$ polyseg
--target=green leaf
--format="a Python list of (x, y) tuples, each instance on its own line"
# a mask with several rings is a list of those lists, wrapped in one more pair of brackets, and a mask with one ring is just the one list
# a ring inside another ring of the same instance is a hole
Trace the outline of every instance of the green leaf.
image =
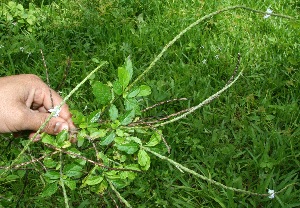
[(116, 134), (118, 137), (122, 137), (126, 134), (125, 133), (124, 131), (120, 129), (116, 129)]
[(151, 94), (151, 88), (149, 86), (145, 85), (141, 85), (140, 87), (139, 85), (139, 92), (137, 96), (147, 96)]
[(126, 187), (128, 185), (130, 185), (125, 181), (127, 180), (123, 180), (119, 178), (117, 179), (112, 179), (110, 180), (116, 188), (120, 189)]
[(125, 61), (125, 67), (127, 71), (129, 73), (130, 81), (133, 75), (133, 68), (131, 60), (129, 56), (128, 56)]
[(156, 132), (153, 134), (152, 135), (149, 141), (145, 146), (151, 147), (155, 146), (160, 143), (162, 139), (160, 133), (162, 132), (160, 131), (161, 132)]
[(140, 149), (138, 153), (138, 162), (142, 167), (143, 170), (148, 170), (150, 166), (150, 158), (146, 151), (142, 149)]
[(146, 151), (145, 151), (141, 149), (140, 149), (138, 153), (138, 162), (141, 166), (145, 166), (148, 162), (149, 158), (150, 159)]
[(123, 90), (121, 91), (125, 91), (124, 90), (128, 85), (130, 81), (131, 78), (130, 75), (129, 71), (125, 70), (127, 69), (123, 67), (119, 67), (118, 70), (118, 75), (119, 81), (121, 85)]
[(125, 99), (124, 103), (126, 111), (135, 110), (135, 112), (140, 112), (140, 107), (138, 102), (137, 99), (133, 98), (127, 98), (129, 99)]
[(111, 122), (111, 128), (113, 129), (117, 129), (121, 124), (119, 120), (115, 120), (112, 124)]
[(113, 103), (110, 107), (109, 111), (109, 115), (111, 120), (114, 121), (118, 118), (118, 109), (117, 108)]
[(139, 145), (136, 143), (132, 141), (131, 142), (123, 144), (117, 145), (116, 146), (118, 150), (126, 152), (128, 154), (132, 154), (136, 152), (139, 148)]
[(133, 181), (135, 179), (136, 175), (136, 173), (127, 171), (124, 171), (120, 173), (120, 178), (124, 180), (125, 179), (129, 179), (127, 180)]
[(62, 148), (67, 148), (71, 146), (72, 145), (70, 141), (64, 141), (63, 146), (62, 144)]
[(135, 170), (140, 171), (139, 165), (137, 164), (130, 164), (124, 167), (125, 168)]
[(101, 113), (102, 112), (98, 110), (93, 112), (88, 116), (88, 121), (92, 123), (95, 123), (99, 121)]
[[(69, 150), (68, 148), (68, 152), (70, 152), (74, 153), (78, 155), (81, 155), (81, 153), (78, 149), (74, 148), (70, 148)], [(76, 158), (76, 156), (70, 155), (68, 155), (72, 158)]]
[(78, 125), (85, 122), (85, 116), (80, 112), (76, 110), (71, 110), (72, 116), (72, 120), (74, 123), (74, 124)]
[(57, 162), (55, 161), (51, 158), (45, 158), (43, 161), (43, 162), (45, 166), (45, 167), (49, 168), (53, 168), (57, 166)]
[(94, 139), (98, 138), (102, 138), (106, 136), (107, 130), (105, 129), (94, 129), (97, 131), (93, 131), (90, 135), (90, 138)]
[(121, 82), (119, 80), (115, 80), (117, 81), (113, 82), (113, 88), (114, 92), (118, 95), (121, 95), (123, 92), (123, 90)]
[(27, 171), (25, 170), (17, 170), (17, 175), (21, 178), (23, 178), (25, 175)]
[(94, 96), (95, 96), (98, 103), (103, 105), (108, 104), (111, 100), (112, 99), (111, 88), (108, 86), (98, 81), (92, 85), (92, 87)]
[(78, 133), (77, 138), (77, 146), (80, 147), (82, 146), (85, 140), (85, 138), (87, 134), (85, 130), (82, 130)]
[(64, 180), (64, 184), (70, 188), (71, 190), (75, 190), (76, 188), (76, 182), (74, 180), (66, 179)]
[(101, 182), (103, 179), (103, 177), (99, 176), (87, 176), (89, 177), (85, 180), (85, 184), (90, 185), (95, 185), (101, 183)]
[(63, 170), (64, 175), (68, 176), (69, 177), (75, 177), (77, 178), (81, 176), (82, 174), (81, 175), (82, 168), (81, 166), (74, 164), (69, 164), (65, 165), (65, 166)]
[(52, 195), (58, 190), (58, 186), (56, 182), (54, 183), (53, 183), (46, 185), (46, 186), (41, 194), (41, 197), (48, 197)]
[(35, 20), (35, 17), (31, 16), (26, 19), (26, 20), (29, 25), (33, 25)]
[(127, 98), (133, 98), (137, 96), (140, 92), (140, 89), (139, 88), (135, 88), (131, 90), (130, 91), (126, 97)]
[(54, 146), (61, 147), (65, 145), (65, 143), (64, 143), (68, 138), (68, 132), (65, 130), (61, 131), (56, 137), (56, 145)]
[(266, 120), (269, 121), (273, 120), (275, 117), (274, 115), (266, 115)]
[(104, 140), (99, 144), (102, 145), (108, 145), (113, 141), (115, 137), (115, 133), (113, 132), (111, 132), (108, 136), (104, 138)]
[(116, 137), (114, 140), (115, 143), (118, 144), (123, 144), (125, 142), (125, 138), (123, 137)]
[(109, 166), (109, 160), (106, 155), (102, 152), (99, 152), (97, 156), (99, 158), (102, 160), (104, 165)]
[(130, 141), (134, 141), (136, 143), (140, 145), (142, 145), (142, 144), (141, 140), (137, 137), (127, 137), (126, 140)]
[(20, 178), (19, 177), (18, 175), (9, 175), (4, 179), (7, 181), (13, 181)]
[(135, 112), (136, 111), (132, 110), (127, 112), (122, 116), (121, 117), (120, 119), (121, 125), (126, 125), (130, 124), (135, 116)]
[(55, 146), (56, 144), (56, 142), (53, 136), (46, 134), (45, 133), (42, 137), (42, 142), (48, 144)]
[(47, 171), (44, 175), (45, 177), (51, 180), (55, 180), (60, 178), (60, 173), (55, 171)]
[(92, 60), (91, 58), (92, 62), (99, 64), (101, 62), (96, 58), (92, 58)]
[(103, 180), (97, 189), (96, 193), (99, 194), (105, 193), (103, 192), (107, 189), (108, 185), (106, 180)]

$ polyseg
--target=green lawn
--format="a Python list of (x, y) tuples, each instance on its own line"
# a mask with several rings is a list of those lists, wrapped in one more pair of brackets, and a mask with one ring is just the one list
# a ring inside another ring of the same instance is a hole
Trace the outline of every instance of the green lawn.
[[(108, 61), (106, 67), (100, 69), (89, 82), (98, 80), (104, 83), (113, 82), (118, 76), (118, 67), (123, 65), (126, 58), (130, 56), (133, 66), (133, 80), (142, 73), (165, 46), (170, 41), (185, 28), (198, 19), (210, 13), (229, 6), (242, 5), (265, 12), (269, 7), (275, 14), (288, 15), (296, 19), (290, 19), (273, 16), (264, 19), (264, 14), (242, 9), (231, 10), (217, 15), (204, 21), (186, 33), (168, 49), (156, 64), (136, 85), (149, 85), (152, 90), (151, 95), (138, 101), (142, 109), (160, 102), (177, 98), (187, 98), (187, 100), (166, 103), (141, 114), (140, 117), (154, 117), (158, 119), (198, 104), (224, 87), (234, 73), (239, 53), (241, 54), (239, 71), (244, 70), (242, 75), (229, 90), (223, 93), (218, 99), (178, 121), (159, 128), (172, 149), (169, 155), (162, 144), (155, 150), (188, 168), (204, 176), (227, 186), (267, 195), (269, 188), (278, 191), (291, 183), (296, 183), (270, 199), (266, 196), (255, 196), (226, 189), (203, 180), (172, 165), (150, 154), (151, 164), (149, 170), (137, 174), (131, 184), (117, 191), (134, 207), (300, 207), (299, 177), (300, 165), (300, 137), (299, 116), (300, 94), (299, 89), (300, 71), (299, 19), (300, 5), (298, 0), (268, 0), (260, 2), (251, 0), (201, 1), (186, 0), (182, 1), (116, 0), (31, 0), (18, 1), (25, 9), (10, 7), (11, 19), (3, 13), (10, 1), (4, 0), (0, 8), (0, 76), (25, 73), (36, 74), (46, 81), (46, 76), (40, 51), (43, 50), (49, 71), (50, 85), (54, 88), (63, 85), (59, 90), (63, 98), (102, 61)], [(48, 182), (45, 168), (39, 163), (33, 163), (21, 169), (10, 169), (0, 181), (0, 207), (65, 207), (63, 191), (59, 185), (57, 192), (48, 197), (42, 195)], [(98, 193), (90, 186), (79, 188), (84, 175), (80, 177), (76, 189), (65, 188), (70, 207), (121, 207), (125, 206), (110, 187)], [(86, 115), (104, 107), (95, 100), (92, 87), (87, 82), (68, 100), (70, 108)], [(4, 167), (14, 160), (27, 143), (26, 138), (13, 139), (11, 135), (0, 135), (0, 166)], [(18, 163), (28, 161), (51, 151), (41, 142), (31, 144)], [(87, 165), (85, 175), (92, 169), (93, 165)], [(73, 160), (70, 156), (65, 155), (65, 163)], [(132, 162), (138, 160), (133, 155)], [(18, 15), (25, 12), (27, 16)], [(116, 105), (121, 105), (118, 99)]]

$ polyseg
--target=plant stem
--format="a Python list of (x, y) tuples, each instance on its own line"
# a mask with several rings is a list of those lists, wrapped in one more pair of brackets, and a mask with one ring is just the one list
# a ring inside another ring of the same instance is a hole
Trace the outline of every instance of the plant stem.
[[(266, 14), (266, 12), (258, 10), (253, 9), (245, 6), (237, 5), (235, 6), (227, 7), (211, 13), (202, 17), (191, 24), (183, 30), (168, 43), (162, 50), (154, 59), (150, 64), (144, 71), (144, 72), (137, 77), (127, 88), (125, 91), (129, 90), (134, 84), (142, 79), (150, 70), (163, 55), (167, 50), (170, 47), (183, 35), (188, 31), (197, 25), (205, 20), (206, 20), (221, 13), (226, 11), (238, 9), (242, 9), (250, 11), (257, 13)], [(293, 17), (285, 15), (271, 13), (270, 16), (275, 16), (283, 18), (291, 19), (295, 19)]]
[(64, 184), (63, 177), (63, 170), (62, 172), (63, 165), (63, 161), (62, 163), (63, 159), (62, 152), (60, 152), (60, 184), (62, 188), (64, 197), (65, 205), (66, 208), (69, 208), (69, 205), (68, 198)]
[[(200, 174), (188, 168), (187, 168), (179, 163), (178, 163), (171, 159), (153, 151), (146, 147), (142, 146), (141, 147), (141, 148), (150, 153), (154, 155), (163, 160), (165, 160), (172, 164), (180, 170), (191, 174), (194, 175), (199, 178), (210, 183), (225, 189), (230, 190), (236, 192), (242, 193), (250, 195), (259, 196), (264, 196), (262, 197), (270, 196), (270, 194), (261, 194), (245, 190), (241, 189), (238, 189), (233, 187), (229, 187), (221, 183), (206, 177), (206, 176)], [(274, 193), (277, 194), (278, 194), (286, 189), (291, 186), (296, 184), (297, 183), (293, 183), (289, 184), (280, 190)]]
[(239, 78), (242, 74), (243, 71), (241, 71), (234, 80), (226, 85), (220, 90), (214, 94), (209, 97), (199, 104), (190, 108), (188, 111), (184, 113), (179, 116), (172, 119), (152, 126), (156, 127), (161, 126), (162, 126), (176, 121), (190, 114), (196, 110), (200, 108), (209, 103), (218, 97), (225, 91), (233, 85)]
[(124, 199), (114, 186), (110, 180), (106, 180), (109, 182), (111, 188), (115, 193), (119, 199), (120, 201), (124, 203), (126, 207), (132, 208), (132, 207), (126, 199)]

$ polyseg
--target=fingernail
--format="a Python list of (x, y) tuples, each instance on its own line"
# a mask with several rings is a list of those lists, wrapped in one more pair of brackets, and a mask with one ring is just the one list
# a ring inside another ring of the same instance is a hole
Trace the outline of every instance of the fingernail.
[(39, 133), (33, 140), (33, 142), (37, 142), (41, 140), (41, 135)]
[(61, 130), (67, 130), (68, 132), (69, 128), (69, 127), (67, 123), (63, 123), (61, 127)]
[(54, 133), (57, 133), (63, 130), (67, 130), (68, 132), (69, 127), (67, 123), (65, 123), (57, 122), (55, 125), (54, 129)]
[(58, 121), (55, 125), (54, 129), (54, 133), (58, 133), (59, 128), (61, 125), (60, 121), (59, 123)]

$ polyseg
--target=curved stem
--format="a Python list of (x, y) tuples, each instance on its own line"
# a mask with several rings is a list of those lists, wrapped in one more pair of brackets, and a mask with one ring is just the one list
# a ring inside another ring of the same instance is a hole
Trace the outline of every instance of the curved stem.
[[(220, 187), (222, 188), (236, 192), (242, 193), (250, 195), (267, 197), (271, 195), (269, 194), (262, 194), (249, 191), (232, 187), (227, 186), (221, 183), (209, 178), (194, 171), (172, 160), (171, 159), (153, 151), (146, 147), (142, 146), (141, 147), (141, 148), (150, 153), (154, 155), (163, 160), (165, 160), (172, 164), (182, 172), (186, 172), (191, 174), (203, 180)], [(297, 183), (293, 183), (289, 184), (280, 190), (274, 193), (274, 194), (278, 194), (280, 193), (289, 187), (296, 184)]]
[[(227, 7), (211, 13), (207, 15), (204, 16), (191, 24), (183, 30), (169, 42), (155, 58), (150, 64), (144, 71), (144, 72), (137, 77), (127, 88), (126, 91), (131, 88), (134, 84), (142, 79), (150, 70), (163, 55), (167, 50), (170, 47), (183, 35), (188, 31), (200, 23), (210, 18), (226, 11), (238, 9), (242, 9), (262, 14), (266, 14), (266, 12), (258, 10), (253, 9), (245, 6), (237, 5), (235, 6)], [(275, 16), (283, 18), (291, 19), (295, 19), (293, 17), (285, 15), (271, 13), (270, 16)]]
[(192, 113), (196, 110), (200, 108), (209, 103), (218, 97), (224, 92), (232, 86), (239, 78), (242, 74), (243, 71), (241, 71), (233, 81), (226, 85), (220, 90), (206, 99), (204, 101), (197, 105), (192, 107), (186, 112), (170, 120), (154, 125), (152, 126), (156, 127), (165, 125), (176, 121), (183, 118)]

